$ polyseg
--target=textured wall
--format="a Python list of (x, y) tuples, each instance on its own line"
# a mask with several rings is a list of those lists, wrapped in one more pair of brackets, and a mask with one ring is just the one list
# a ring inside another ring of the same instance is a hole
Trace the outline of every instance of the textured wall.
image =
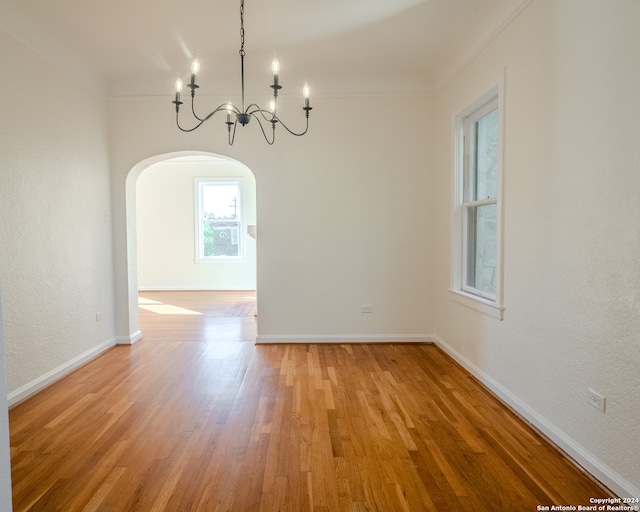
[[(637, 260), (640, 253), (640, 179), (639, 68), (631, 63), (640, 61), (640, 3), (627, 1), (605, 2), (589, 0), (555, 2), (543, 0), (535, 2), (436, 97), (435, 163), (437, 212), (435, 247), (436, 288), (435, 307), (436, 331), (442, 341), (511, 397), (542, 426), (587, 463), (594, 462), (617, 489), (640, 488), (640, 352), (638, 337), (640, 330), (640, 267)], [(504, 285), (505, 311), (503, 322), (457, 303), (451, 292), (451, 219), (453, 176), (452, 120), (454, 116), (493, 87), (504, 77), (504, 92)], [(607, 396), (607, 408), (604, 414), (586, 403), (589, 387)]]
[(8, 406), (7, 401), (6, 375), (4, 360), (4, 343), (2, 323), (2, 296), (0, 291), (0, 511), (5, 512), (9, 512), (12, 510), (11, 489), (11, 475), (10, 456), (9, 433), (8, 417), (7, 410)]
[[(431, 267), (431, 223), (427, 158), (430, 98), (410, 98), (315, 99), (310, 131), (305, 137), (295, 138), (281, 132), (275, 146), (265, 144), (256, 126), (250, 125), (241, 130), (232, 149), (226, 145), (224, 123), (216, 122), (191, 134), (181, 134), (172, 123), (170, 106), (165, 101), (141, 100), (112, 101), (111, 108), (112, 159), (114, 170), (114, 222), (120, 307), (128, 288), (124, 204), (127, 173), (140, 161), (162, 153), (185, 150), (209, 151), (238, 159), (255, 173), (257, 184), (257, 217), (261, 226), (257, 242), (257, 280), (260, 335), (424, 334), (432, 332), (429, 272)], [(289, 107), (294, 124), (303, 122), (299, 104), (284, 99), (280, 109), (287, 118), (285, 108)], [(129, 324), (129, 312), (122, 308), (118, 314), (123, 320), (120, 328), (135, 332), (137, 326)], [(374, 314), (361, 314), (361, 304), (373, 304)], [(406, 118), (399, 114), (413, 110), (415, 114)]]
[[(100, 95), (90, 90), (0, 30), (0, 59), (5, 70), (0, 78), (0, 96), (5, 99), (0, 124), (0, 282), (3, 291), (4, 327), (8, 388), (10, 394), (46, 376), (114, 339), (113, 292), (113, 262), (112, 258), (106, 104)], [(96, 322), (98, 312), (103, 316)]]

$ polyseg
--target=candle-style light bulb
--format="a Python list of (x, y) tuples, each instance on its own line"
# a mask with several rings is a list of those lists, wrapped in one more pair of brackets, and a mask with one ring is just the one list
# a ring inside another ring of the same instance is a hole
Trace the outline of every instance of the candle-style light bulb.
[(279, 80), (279, 72), (280, 68), (279, 61), (276, 54), (273, 59), (271, 67), (273, 76), (274, 84), (274, 86), (278, 86)]
[(233, 106), (231, 102), (230, 101), (226, 104), (227, 118), (227, 123), (231, 123), (231, 114), (233, 111)]
[(198, 75), (200, 68), (199, 53), (194, 60), (192, 64), (191, 70), (193, 75)]
[(308, 84), (305, 80), (305, 83), (303, 87), (303, 94), (305, 102), (305, 108), (309, 108), (310, 89)]
[(270, 100), (269, 109), (272, 114), (275, 114), (276, 108), (276, 103), (275, 99), (271, 98), (273, 99)]
[(175, 87), (175, 101), (178, 102), (180, 101), (180, 93), (182, 92), (183, 88), (183, 82), (179, 74), (177, 80), (176, 78)]
[(191, 68), (190, 86), (192, 90), (192, 93), (194, 93), (196, 88), (199, 88), (196, 84), (196, 77), (200, 70), (200, 64), (198, 56), (198, 54), (194, 60), (193, 60)]

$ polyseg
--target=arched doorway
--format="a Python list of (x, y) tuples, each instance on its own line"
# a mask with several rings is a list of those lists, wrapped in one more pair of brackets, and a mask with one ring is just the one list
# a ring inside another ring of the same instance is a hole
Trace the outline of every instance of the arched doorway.
[[(185, 186), (189, 187), (184, 203), (191, 203), (193, 214), (190, 218), (196, 222), (198, 179), (222, 179), (242, 183), (244, 202), (254, 203), (244, 209), (244, 220), (239, 228), (244, 241), (244, 250), (235, 263), (237, 268), (244, 267), (240, 273), (243, 277), (234, 285), (227, 279), (231, 267), (225, 263), (208, 261), (203, 265), (198, 265), (197, 232), (196, 224), (187, 227), (189, 232), (185, 246), (180, 248), (183, 256), (190, 253), (191, 266), (171, 269), (173, 284), (169, 281), (158, 281), (158, 269), (163, 265), (157, 265), (153, 270), (156, 288), (209, 289), (246, 289), (250, 282), (256, 289), (256, 256), (255, 239), (256, 211), (256, 187), (254, 174), (246, 165), (234, 159), (219, 154), (197, 151), (181, 151), (156, 156), (145, 160), (133, 167), (127, 176), (126, 185), (126, 215), (129, 319), (133, 331), (129, 338), (129, 343), (133, 343), (142, 337), (142, 333), (139, 329), (138, 312), (139, 268), (138, 237), (138, 180), (145, 171), (152, 173), (162, 168), (164, 173), (184, 173), (178, 178), (182, 182), (183, 196)], [(202, 281), (202, 276), (216, 274), (210, 270), (217, 263), (227, 266), (227, 272), (221, 270), (217, 280)], [(183, 275), (181, 284), (174, 280), (181, 271)], [(171, 193), (174, 183), (165, 187), (165, 193)], [(247, 269), (252, 266), (253, 275), (248, 274)], [(143, 249), (148, 252), (148, 246)]]

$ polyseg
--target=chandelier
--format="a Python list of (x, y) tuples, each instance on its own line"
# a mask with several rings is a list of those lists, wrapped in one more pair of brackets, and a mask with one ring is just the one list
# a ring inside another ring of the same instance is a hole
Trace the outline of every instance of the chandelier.
[[(191, 110), (196, 124), (190, 128), (184, 128), (179, 123), (180, 107), (183, 103), (180, 99), (184, 84), (179, 75), (175, 85), (175, 100), (171, 103), (175, 104), (177, 127), (184, 132), (192, 132), (219, 113), (226, 114), (226, 121), (229, 145), (233, 145), (238, 123), (243, 126), (248, 124), (252, 118), (256, 118), (266, 142), (271, 146), (275, 141), (276, 126), (280, 124), (286, 131), (295, 136), (301, 136), (307, 133), (309, 125), (309, 112), (313, 109), (309, 105), (310, 90), (306, 81), (303, 88), (304, 105), (302, 108), (305, 113), (306, 124), (304, 130), (298, 133), (288, 128), (277, 115), (277, 105), (278, 91), (283, 88), (279, 83), (279, 63), (276, 56), (272, 62), (273, 84), (269, 86), (273, 91), (269, 109), (263, 109), (255, 103), (245, 105), (244, 61), (245, 53), (244, 47), (245, 41), (244, 18), (244, 0), (241, 0), (240, 9), (240, 48), (239, 52), (241, 67), (241, 104), (239, 108), (230, 101), (217, 106), (213, 111), (202, 117), (195, 113), (195, 98), (196, 90), (200, 87), (196, 82), (196, 78), (200, 69), (200, 63), (197, 55), (192, 64), (190, 82), (185, 85), (191, 89)], [(271, 125), (271, 131), (270, 136), (265, 126)]]

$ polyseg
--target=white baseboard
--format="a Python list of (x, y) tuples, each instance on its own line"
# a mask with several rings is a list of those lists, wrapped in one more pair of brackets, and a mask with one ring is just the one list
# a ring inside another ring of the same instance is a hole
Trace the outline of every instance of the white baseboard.
[(139, 286), (138, 292), (142, 293), (149, 291), (232, 291), (255, 292), (256, 288), (238, 287), (227, 286), (219, 287), (210, 287), (212, 286), (204, 287), (182, 286)]
[(258, 335), (256, 339), (256, 344), (272, 344), (295, 343), (305, 344), (308, 343), (408, 343), (434, 343), (435, 337), (429, 334), (303, 334), (299, 335), (281, 334), (273, 335)]
[(56, 368), (12, 392), (8, 394), (8, 404), (10, 407), (22, 401), (40, 391), (101, 354), (116, 345), (116, 338), (114, 337), (74, 358), (66, 363)]
[(467, 359), (436, 335), (434, 339), (436, 345), (444, 351), (462, 366), (487, 388), (498, 398), (520, 415), (583, 468), (603, 484), (620, 497), (635, 498), (640, 497), (640, 489), (623, 478), (546, 418), (530, 407), (518, 397)]
[(143, 337), (141, 330), (137, 330), (128, 336), (120, 336), (116, 338), (116, 345), (132, 345)]

